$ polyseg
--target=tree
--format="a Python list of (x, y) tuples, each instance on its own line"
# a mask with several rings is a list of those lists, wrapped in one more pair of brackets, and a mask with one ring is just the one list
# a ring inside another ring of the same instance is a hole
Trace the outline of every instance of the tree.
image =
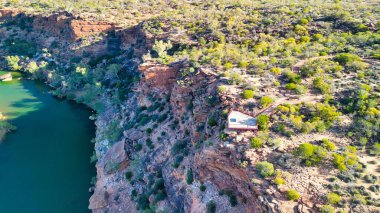
[(259, 115), (257, 118), (258, 126), (259, 130), (265, 131), (268, 130), (269, 126), (269, 117), (267, 115), (263, 114)]
[(33, 62), (30, 62), (27, 66), (25, 70), (29, 73), (32, 74), (36, 72), (36, 70), (37, 72), (39, 68), (36, 62), (35, 61), (31, 61)]
[(274, 168), (273, 164), (266, 161), (262, 161), (264, 162), (259, 162), (256, 164), (256, 168), (260, 175), (265, 178), (273, 175), (274, 173)]
[(18, 71), (22, 69), (22, 68), (19, 64), (20, 58), (17, 56), (7, 56), (6, 59), (8, 66), (9, 69), (13, 71)]
[(287, 191), (286, 194), (287, 198), (292, 201), (297, 200), (300, 198), (300, 194), (295, 190), (293, 189), (291, 189)]
[(244, 90), (242, 94), (243, 98), (246, 99), (252, 99), (254, 96), (254, 91), (250, 90)]

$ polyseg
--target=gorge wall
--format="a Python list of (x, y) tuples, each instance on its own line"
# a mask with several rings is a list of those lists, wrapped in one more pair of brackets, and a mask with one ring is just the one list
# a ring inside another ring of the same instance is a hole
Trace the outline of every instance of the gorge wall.
[[(208, 127), (207, 122), (213, 116), (219, 115), (219, 122), (223, 122), (222, 111), (225, 107), (215, 92), (220, 78), (208, 69), (202, 68), (194, 74), (182, 77), (181, 72), (187, 65), (186, 61), (170, 65), (163, 65), (143, 60), (142, 56), (151, 50), (156, 37), (149, 34), (140, 25), (126, 29), (119, 29), (111, 23), (83, 20), (68, 13), (60, 13), (47, 16), (26, 14), (16, 10), (0, 10), (0, 18), (4, 26), (0, 28), (0, 34), (4, 39), (12, 37), (36, 43), (39, 52), (32, 58), (20, 63), (25, 67), (28, 60), (37, 60), (46, 59), (64, 68), (73, 63), (73, 58), (80, 58), (81, 63), (92, 63), (96, 58), (98, 63), (88, 71), (95, 72), (96, 67), (116, 59), (122, 66), (118, 76), (130, 73), (137, 73), (141, 80), (125, 86), (130, 92), (121, 103), (114, 104), (111, 99), (112, 94), (120, 89), (109, 86), (107, 92), (98, 97), (106, 105), (106, 109), (96, 116), (97, 131), (95, 141), (97, 179), (90, 202), (89, 207), (93, 212), (138, 212), (138, 208), (143, 209), (153, 208), (157, 211), (180, 212), (205, 212), (208, 204), (212, 199), (217, 205), (217, 212), (276, 212), (276, 206), (263, 199), (261, 191), (254, 186), (237, 163), (235, 156), (229, 149), (220, 144), (218, 127)], [(122, 131), (122, 136), (110, 139), (106, 136), (113, 131), (109, 126), (115, 126)], [(239, 204), (233, 208), (230, 204), (228, 196), (237, 198)], [(43, 78), (48, 84), (52, 85), (49, 75), (52, 71), (47, 69)], [(68, 76), (62, 76), (62, 82), (54, 87), (62, 87), (63, 81), (71, 81)], [(233, 191), (227, 196), (219, 193), (224, 190)], [(49, 50), (50, 56), (41, 53), (45, 47)], [(108, 85), (113, 85), (114, 79), (107, 79)], [(195, 181), (188, 182), (190, 172)], [(126, 178), (127, 172), (132, 172), (131, 178)], [(207, 191), (200, 190), (201, 186), (207, 186)], [(8, 53), (1, 51), (2, 57)], [(84, 43), (88, 40), (93, 41), (89, 44)], [(80, 89), (74, 94), (80, 94)], [(146, 207), (145, 203), (152, 204)]]

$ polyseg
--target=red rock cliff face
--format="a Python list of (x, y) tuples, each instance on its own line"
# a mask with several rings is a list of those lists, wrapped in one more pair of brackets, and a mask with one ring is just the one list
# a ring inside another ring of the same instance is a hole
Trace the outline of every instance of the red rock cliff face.
[(258, 201), (258, 195), (259, 193), (254, 190), (254, 188), (245, 172), (236, 165), (235, 160), (228, 149), (207, 149), (199, 153), (194, 156), (194, 167), (199, 176), (202, 181), (210, 181), (216, 185), (217, 185), (219, 189), (232, 189), (235, 193), (236, 191), (238, 196), (246, 199), (249, 207), (247, 210), (247, 212), (257, 213), (255, 212), (265, 212), (261, 205)]
[[(0, 12), (0, 19), (5, 20), (3, 19), (10, 20), (19, 24), (21, 23), (26, 26), (31, 27), (36, 31), (40, 31), (62, 39), (73, 41), (80, 39), (80, 38), (98, 34), (103, 32), (107, 32), (111, 31), (115, 29), (115, 25), (111, 23), (99, 21), (86, 21), (76, 17), (69, 13), (65, 12), (54, 14), (48, 16), (38, 15), (31, 15), (23, 13), (17, 10), (3, 9)], [(30, 20), (30, 22), (25, 22), (25, 20)]]
[(143, 64), (139, 66), (139, 69), (142, 73), (144, 77), (143, 78), (140, 83), (142, 89), (144, 93), (155, 92), (167, 93), (167, 94), (172, 91), (171, 90), (176, 80), (176, 78), (178, 71), (178, 67), (170, 67), (165, 65), (155, 64)]

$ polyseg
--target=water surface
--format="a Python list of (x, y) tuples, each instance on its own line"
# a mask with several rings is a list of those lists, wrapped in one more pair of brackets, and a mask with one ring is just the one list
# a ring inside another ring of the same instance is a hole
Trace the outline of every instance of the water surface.
[(91, 178), (96, 175), (94, 165), (90, 164), (89, 159), (93, 151), (93, 145), (90, 141), (94, 136), (94, 124), (88, 118), (91, 113), (88, 109), (81, 105), (55, 98), (48, 93), (48, 89), (43, 84), (29, 80), (16, 80), (9, 82), (0, 82), (0, 111), (10, 118), (10, 122), (17, 127), (17, 131), (7, 135), (5, 139), (0, 145), (0, 212), (9, 213), (74, 213), (89, 212), (87, 208), (90, 195), (89, 190)]

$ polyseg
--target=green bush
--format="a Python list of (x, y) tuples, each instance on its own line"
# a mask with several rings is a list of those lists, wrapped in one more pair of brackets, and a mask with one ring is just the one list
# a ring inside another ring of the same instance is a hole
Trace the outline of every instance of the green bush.
[(276, 75), (280, 75), (282, 72), (280, 68), (274, 67), (270, 69), (271, 72)]
[(126, 179), (129, 181), (132, 179), (133, 175), (134, 174), (130, 171), (127, 171), (125, 174)]
[(221, 85), (220, 87), (219, 85), (217, 89), (218, 93), (225, 93), (227, 89), (226, 86)]
[(236, 72), (235, 72), (230, 75), (230, 79), (228, 80), (229, 84), (241, 85), (240, 84), (242, 83), (243, 79), (241, 75), (242, 74), (240, 74)]
[(320, 213), (335, 213), (335, 211), (334, 207), (333, 207), (329, 205), (325, 205), (320, 208)]
[(259, 115), (257, 118), (258, 126), (259, 130), (265, 131), (268, 130), (269, 126), (269, 117), (267, 115), (263, 114)]
[(253, 137), (255, 138), (251, 138), (251, 147), (254, 148), (261, 148), (263, 144), (263, 141), (258, 137)]
[(280, 177), (276, 177), (273, 181), (276, 185), (280, 185), (285, 184), (285, 180), (284, 179)]
[(341, 199), (341, 197), (337, 194), (332, 192), (327, 195), (327, 199), (329, 203), (334, 205), (339, 203)]
[(273, 164), (266, 161), (262, 161), (264, 162), (259, 162), (256, 164), (256, 168), (258, 172), (261, 176), (265, 178), (273, 175), (274, 173), (274, 168)]
[(300, 194), (295, 190), (293, 189), (288, 190), (286, 193), (286, 197), (287, 195), (288, 200), (295, 201), (293, 200), (298, 200), (300, 198)]
[(189, 183), (189, 185), (193, 183), (194, 179), (193, 177), (193, 173), (192, 169), (188, 169), (190, 170), (187, 170), (186, 177), (186, 181), (188, 185)]
[(216, 203), (212, 200), (210, 201), (206, 204), (207, 213), (215, 213), (216, 211)]
[(250, 90), (244, 90), (242, 94), (243, 98), (246, 99), (252, 99), (254, 96), (254, 91)]
[(268, 96), (263, 96), (260, 100), (260, 105), (265, 108), (266, 107), (273, 103), (273, 99)]
[(289, 83), (285, 85), (285, 88), (289, 90), (295, 90), (297, 87), (298, 86), (294, 83)]
[(301, 159), (302, 159), (307, 166), (310, 166), (323, 160), (327, 154), (326, 150), (322, 147), (320, 146), (316, 146), (309, 143), (304, 143), (300, 145), (299, 146), (295, 151), (294, 154)]
[(326, 150), (330, 151), (334, 151), (335, 149), (335, 144), (327, 139), (322, 139), (322, 145)]
[(4, 59), (6, 59), (7, 63), (9, 69), (13, 71), (18, 71), (22, 69), (22, 68), (19, 64), (20, 58), (17, 56), (8, 56)]
[(346, 64), (358, 61), (361, 61), (361, 58), (357, 55), (349, 53), (339, 53), (341, 54), (337, 54), (334, 59), (336, 61), (343, 65), (347, 65)]

